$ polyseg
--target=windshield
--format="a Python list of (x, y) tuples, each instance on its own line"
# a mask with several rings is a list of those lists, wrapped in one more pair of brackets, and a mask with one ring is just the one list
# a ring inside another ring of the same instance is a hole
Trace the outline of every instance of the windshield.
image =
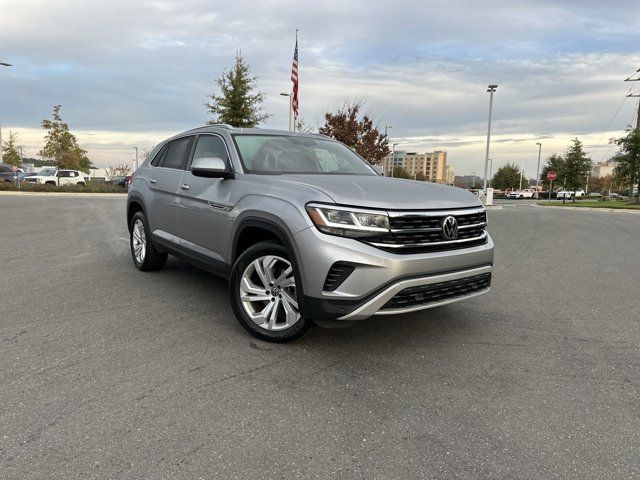
[(233, 135), (245, 173), (262, 174), (340, 174), (363, 175), (377, 175), (373, 169), (361, 158), (341, 143), (335, 141), (296, 136), (237, 134)]
[(54, 169), (44, 169), (37, 173), (37, 176), (54, 176), (56, 172), (56, 170)]

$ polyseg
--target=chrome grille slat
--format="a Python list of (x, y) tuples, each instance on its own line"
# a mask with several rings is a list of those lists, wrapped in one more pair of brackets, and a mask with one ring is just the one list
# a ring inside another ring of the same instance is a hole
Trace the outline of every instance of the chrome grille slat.
[[(485, 230), (486, 224), (486, 212), (482, 207), (473, 209), (420, 211), (389, 212), (390, 233), (362, 240), (376, 247), (395, 253), (417, 253), (465, 248), (485, 243), (488, 235)], [(453, 240), (447, 240), (443, 237), (441, 223), (443, 219), (450, 215), (455, 217), (458, 223), (458, 237)]]

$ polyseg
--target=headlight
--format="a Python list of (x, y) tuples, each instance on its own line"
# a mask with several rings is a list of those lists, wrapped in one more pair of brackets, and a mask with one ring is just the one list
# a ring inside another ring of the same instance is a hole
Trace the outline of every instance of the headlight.
[(390, 232), (388, 215), (385, 211), (365, 210), (361, 210), (348, 207), (336, 206), (331, 206), (319, 204), (307, 204), (306, 209), (309, 214), (312, 221), (319, 230), (325, 233), (333, 235), (355, 238), (359, 238), (369, 236), (374, 236)]

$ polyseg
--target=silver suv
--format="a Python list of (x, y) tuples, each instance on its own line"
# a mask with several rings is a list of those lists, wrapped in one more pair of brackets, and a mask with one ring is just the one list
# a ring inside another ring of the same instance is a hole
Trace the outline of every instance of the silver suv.
[(290, 341), (302, 335), (314, 322), (324, 325), (343, 324), (373, 316), (411, 312), (454, 302), (488, 292), (490, 285), (494, 245), (486, 230), (486, 211), (476, 196), (464, 190), (436, 184), (382, 177), (365, 161), (345, 145), (324, 136), (218, 125), (193, 129), (160, 143), (135, 173), (129, 189), (127, 213), (132, 258), (136, 268), (146, 271), (163, 268), (169, 253), (229, 279), (231, 303), (236, 317), (249, 332), (264, 340), (279, 342)]

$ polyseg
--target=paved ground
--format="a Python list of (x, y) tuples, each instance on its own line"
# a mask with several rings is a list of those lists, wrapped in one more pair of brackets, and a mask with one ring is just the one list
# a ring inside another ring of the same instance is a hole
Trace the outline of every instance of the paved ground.
[(233, 319), (224, 282), (175, 260), (162, 272), (146, 274), (133, 269), (127, 248), (123, 198), (1, 197), (0, 202), (0, 241), (2, 245), (0, 335), (0, 477), (4, 479), (135, 478), (167, 479), (190, 478), (337, 478), (388, 479), (415, 478), (624, 479), (640, 477), (640, 261), (639, 246), (640, 216), (553, 210), (519, 204), (490, 212), (490, 229), (498, 246), (493, 291), (487, 296), (425, 313), (369, 320), (349, 329), (315, 330), (293, 345), (272, 345), (250, 338)]

